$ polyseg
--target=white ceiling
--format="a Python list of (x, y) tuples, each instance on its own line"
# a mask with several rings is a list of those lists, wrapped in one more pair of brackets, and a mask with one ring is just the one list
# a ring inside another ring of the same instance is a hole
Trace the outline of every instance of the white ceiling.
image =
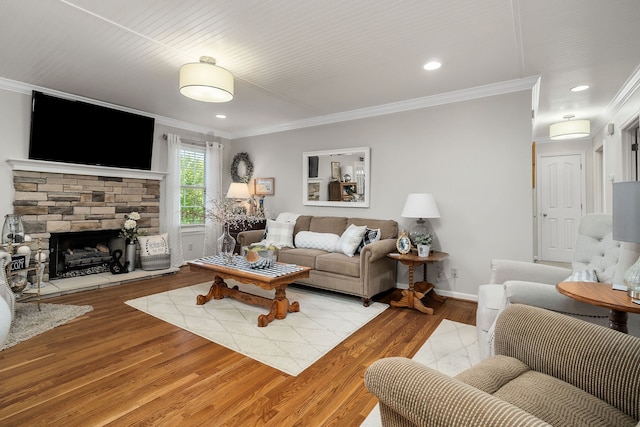
[[(0, 9), (0, 78), (85, 97), (150, 113), (168, 121), (189, 123), (196, 130), (209, 129), (231, 138), (435, 104), (446, 101), (531, 87), (540, 75), (538, 109), (532, 138), (539, 141), (548, 140), (548, 126), (569, 113), (594, 121), (592, 132), (604, 125), (622, 96), (636, 88), (640, 79), (640, 1), (632, 0), (185, 0), (1, 0)], [(196, 102), (178, 94), (178, 76), (180, 65), (210, 55), (236, 76), (235, 98), (229, 103), (219, 104)], [(431, 73), (422, 69), (423, 63), (435, 58), (443, 63), (442, 68)], [(573, 93), (568, 90), (579, 83), (592, 86), (587, 92)], [(215, 114), (227, 114), (228, 119), (216, 119)]]

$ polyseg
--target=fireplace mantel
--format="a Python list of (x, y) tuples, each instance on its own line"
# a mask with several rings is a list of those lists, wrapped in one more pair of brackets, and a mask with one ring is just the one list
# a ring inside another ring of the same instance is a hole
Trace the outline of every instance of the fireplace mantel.
[(11, 166), (12, 170), (16, 170), (36, 172), (72, 174), (81, 175), (101, 176), (155, 180), (162, 181), (166, 174), (165, 172), (118, 168), (100, 166), (54, 162), (26, 159), (7, 159), (8, 164)]

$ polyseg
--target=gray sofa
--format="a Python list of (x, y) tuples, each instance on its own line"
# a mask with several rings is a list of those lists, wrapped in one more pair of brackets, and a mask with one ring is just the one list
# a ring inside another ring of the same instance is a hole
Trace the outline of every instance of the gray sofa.
[[(339, 236), (352, 224), (358, 226), (366, 226), (372, 229), (380, 229), (380, 240), (364, 246), (359, 253), (351, 257), (339, 252), (330, 252), (321, 249), (301, 248), (280, 248), (277, 261), (311, 267), (310, 277), (298, 282), (315, 287), (361, 297), (365, 306), (369, 305), (372, 297), (396, 286), (396, 261), (387, 257), (387, 254), (394, 251), (398, 232), (397, 222), (393, 220), (324, 216), (301, 216), (297, 217), (293, 231), (293, 242), (298, 233), (304, 231), (319, 233), (333, 233)], [(261, 230), (252, 230), (239, 233), (237, 242), (243, 247), (262, 240), (265, 232)]]

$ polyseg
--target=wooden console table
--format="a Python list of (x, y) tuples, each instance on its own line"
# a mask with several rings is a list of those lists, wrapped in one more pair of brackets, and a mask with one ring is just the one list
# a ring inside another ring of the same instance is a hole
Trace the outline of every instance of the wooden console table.
[[(434, 251), (427, 257), (420, 257), (416, 254), (412, 253), (403, 254), (395, 253), (391, 253), (386, 256), (396, 260), (409, 267), (409, 289), (402, 291), (402, 298), (398, 301), (390, 301), (392, 307), (407, 307), (416, 309), (426, 314), (433, 315), (433, 309), (424, 305), (421, 300), (426, 294), (430, 293), (430, 296), (437, 301), (444, 302), (447, 298), (436, 294), (433, 290), (434, 284), (427, 282), (427, 264), (431, 263), (440, 262), (450, 255), (447, 253)], [(423, 267), (423, 281), (414, 283), (414, 269), (422, 264)]]
[(562, 294), (576, 300), (601, 307), (610, 309), (609, 320), (609, 328), (626, 333), (628, 332), (627, 325), (628, 313), (635, 313), (640, 314), (640, 305), (632, 302), (626, 291), (613, 290), (611, 284), (587, 282), (562, 282), (556, 285), (557, 290)]

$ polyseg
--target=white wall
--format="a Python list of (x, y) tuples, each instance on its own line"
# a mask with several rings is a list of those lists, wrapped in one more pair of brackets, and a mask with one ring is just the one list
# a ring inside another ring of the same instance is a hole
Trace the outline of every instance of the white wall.
[[(449, 253), (450, 257), (442, 264), (429, 267), (429, 279), (435, 282), (439, 267), (447, 275), (437, 282), (436, 287), (442, 294), (473, 298), (479, 285), (488, 282), (491, 258), (533, 260), (532, 238), (531, 139), (531, 93), (524, 91), (514, 93), (373, 118), (234, 140), (230, 145), (233, 152), (248, 152), (255, 167), (253, 177), (275, 177), (275, 195), (265, 197), (265, 208), (274, 215), (285, 210), (304, 214), (354, 216), (397, 220), (401, 228), (410, 228), (414, 221), (399, 217), (407, 194), (414, 192), (431, 192), (439, 205), (441, 218), (429, 222), (436, 234), (435, 248)], [(302, 206), (302, 152), (360, 146), (371, 146), (371, 208)], [(398, 282), (405, 285), (408, 281), (406, 269), (399, 268)], [(459, 279), (450, 278), (450, 267), (458, 267)]]
[(24, 159), (28, 158), (28, 147), (30, 131), (31, 103), (31, 97), (14, 92), (0, 90), (0, 180), (3, 184), (0, 194), (0, 212), (2, 216), (13, 212), (14, 189), (12, 182), (13, 181), (11, 168), (5, 160), (12, 158), (19, 159)]
[(604, 146), (604, 188), (605, 212), (612, 212), (612, 186), (613, 182), (621, 182), (630, 180), (631, 178), (623, 162), (624, 154), (623, 134), (622, 130), (632, 122), (637, 122), (640, 114), (640, 90), (636, 90), (626, 101), (614, 115), (608, 123), (613, 123), (615, 131), (613, 135), (609, 136), (605, 133), (606, 125), (593, 136), (594, 149), (600, 146)]

